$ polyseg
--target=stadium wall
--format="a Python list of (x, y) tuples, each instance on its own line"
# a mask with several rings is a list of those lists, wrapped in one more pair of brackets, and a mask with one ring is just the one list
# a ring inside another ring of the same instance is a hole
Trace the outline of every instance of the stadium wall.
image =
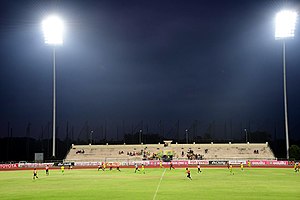
[[(225, 167), (228, 163), (234, 166), (239, 166), (242, 162), (248, 168), (247, 164), (249, 161), (251, 167), (293, 167), (293, 162), (286, 161), (268, 160), (228, 160), (220, 161), (210, 160), (212, 161), (204, 160), (179, 160), (177, 161), (172, 161), (173, 166), (178, 168), (187, 166), (192, 167), (197, 166), (199, 163), (203, 167)], [(31, 169), (36, 168), (40, 169), (44, 169), (47, 165), (53, 169), (59, 169), (60, 165), (70, 166), (74, 166), (74, 169), (89, 168), (97, 168), (102, 162), (86, 162), (64, 163), (60, 163), (26, 163), (4, 164), (0, 164), (0, 170), (12, 170)], [(138, 161), (136, 162), (110, 162), (106, 163), (108, 169), (110, 167), (114, 168), (118, 166), (124, 168), (128, 168), (132, 167), (136, 164), (140, 166), (142, 164), (148, 167), (155, 168), (160, 167), (160, 161)], [(162, 162), (163, 167), (167, 168), (170, 166), (170, 162)]]

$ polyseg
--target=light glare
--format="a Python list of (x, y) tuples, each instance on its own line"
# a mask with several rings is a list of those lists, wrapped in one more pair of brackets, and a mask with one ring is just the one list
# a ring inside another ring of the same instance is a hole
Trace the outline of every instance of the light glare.
[(64, 26), (62, 20), (60, 19), (56, 16), (51, 16), (47, 18), (42, 22), (42, 27), (44, 35), (44, 39), (46, 44), (55, 45), (59, 45), (63, 44), (63, 38)]
[(294, 36), (295, 29), (297, 20), (297, 12), (294, 11), (284, 10), (277, 13), (275, 21), (276, 28), (275, 29), (275, 39), (293, 38)]

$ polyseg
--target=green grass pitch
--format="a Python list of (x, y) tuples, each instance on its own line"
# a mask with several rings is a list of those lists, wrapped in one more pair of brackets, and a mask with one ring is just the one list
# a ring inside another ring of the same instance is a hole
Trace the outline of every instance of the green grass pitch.
[(26, 199), (30, 200), (67, 199), (74, 200), (95, 199), (122, 199), (163, 200), (186, 199), (190, 200), (195, 199), (228, 199), (232, 200), (251, 199), (294, 199), (300, 199), (300, 174), (293, 171), (293, 169), (247, 168), (243, 171), (237, 168), (233, 168), (234, 175), (230, 175), (228, 168), (203, 168), (201, 174), (197, 174), (197, 169), (191, 168), (191, 175), (193, 179), (189, 180), (186, 176), (184, 168), (178, 168), (174, 170), (164, 169), (155, 169), (145, 168), (145, 174), (139, 172), (135, 174), (133, 169), (121, 169), (121, 173), (115, 170), (102, 172), (95, 169), (65, 170), (64, 176), (59, 170), (50, 170), (50, 175), (46, 176), (44, 170), (38, 170), (38, 180), (32, 180), (32, 171), (28, 170), (12, 171), (0, 171), (0, 200)]

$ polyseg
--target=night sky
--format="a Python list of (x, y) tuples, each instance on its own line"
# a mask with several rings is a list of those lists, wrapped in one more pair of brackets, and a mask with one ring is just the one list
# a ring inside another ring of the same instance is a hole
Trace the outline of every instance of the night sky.
[[(143, 127), (155, 131), (160, 120), (164, 121), (167, 131), (179, 120), (182, 131), (190, 127), (194, 120), (199, 120), (202, 132), (212, 122), (228, 128), (230, 121), (235, 123), (234, 131), (236, 135), (244, 128), (260, 129), (272, 131), (276, 128), (278, 136), (284, 138), (283, 74), (282, 69), (282, 42), (274, 39), (274, 19), (277, 12), (285, 7), (291, 7), (300, 12), (300, 1), (253, 0), (245, 1), (233, 0), (220, 1), (206, 0), (190, 1), (176, 0), (76, 1), (15, 1), (1, 1), (0, 18), (0, 136), (5, 138), (8, 134), (8, 122), (14, 136), (25, 136), (27, 124), (31, 124), (31, 136), (40, 137), (42, 128), (52, 121), (52, 47), (44, 44), (41, 22), (47, 15), (55, 13), (65, 20), (66, 30), (63, 46), (57, 47), (56, 52), (57, 115), (58, 137), (64, 138), (67, 121), (74, 128), (77, 135), (87, 121), (91, 129), (97, 130), (107, 122), (107, 135), (113, 139), (124, 121), (127, 127), (136, 126), (143, 120)], [(295, 38), (286, 42), (287, 78), (290, 134), (291, 139), (299, 138), (300, 125), (300, 78), (300, 24), (298, 19)], [(224, 137), (224, 128), (215, 132), (215, 137)]]

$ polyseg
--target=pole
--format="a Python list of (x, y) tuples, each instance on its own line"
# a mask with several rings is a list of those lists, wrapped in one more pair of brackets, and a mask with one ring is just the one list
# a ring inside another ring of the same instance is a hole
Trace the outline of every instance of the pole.
[(188, 144), (188, 130), (186, 128), (186, 144)]
[(284, 102), (285, 118), (285, 124), (286, 140), (286, 147), (287, 159), (289, 159), (289, 138), (288, 134), (289, 136), (288, 125), (288, 113), (287, 109), (288, 111), (287, 104), (287, 94), (286, 77), (286, 62), (285, 53), (286, 55), (285, 50), (285, 42), (283, 39), (283, 72), (284, 88)]
[(90, 133), (90, 144), (93, 144), (93, 130), (91, 130)]
[(142, 142), (142, 130), (140, 130), (139, 133), (139, 144), (143, 143)]
[(55, 74), (56, 71), (55, 66), (56, 68), (55, 63), (55, 46), (53, 49), (53, 149), (52, 156), (55, 157), (55, 142), (56, 130), (55, 126), (56, 128), (56, 78)]

